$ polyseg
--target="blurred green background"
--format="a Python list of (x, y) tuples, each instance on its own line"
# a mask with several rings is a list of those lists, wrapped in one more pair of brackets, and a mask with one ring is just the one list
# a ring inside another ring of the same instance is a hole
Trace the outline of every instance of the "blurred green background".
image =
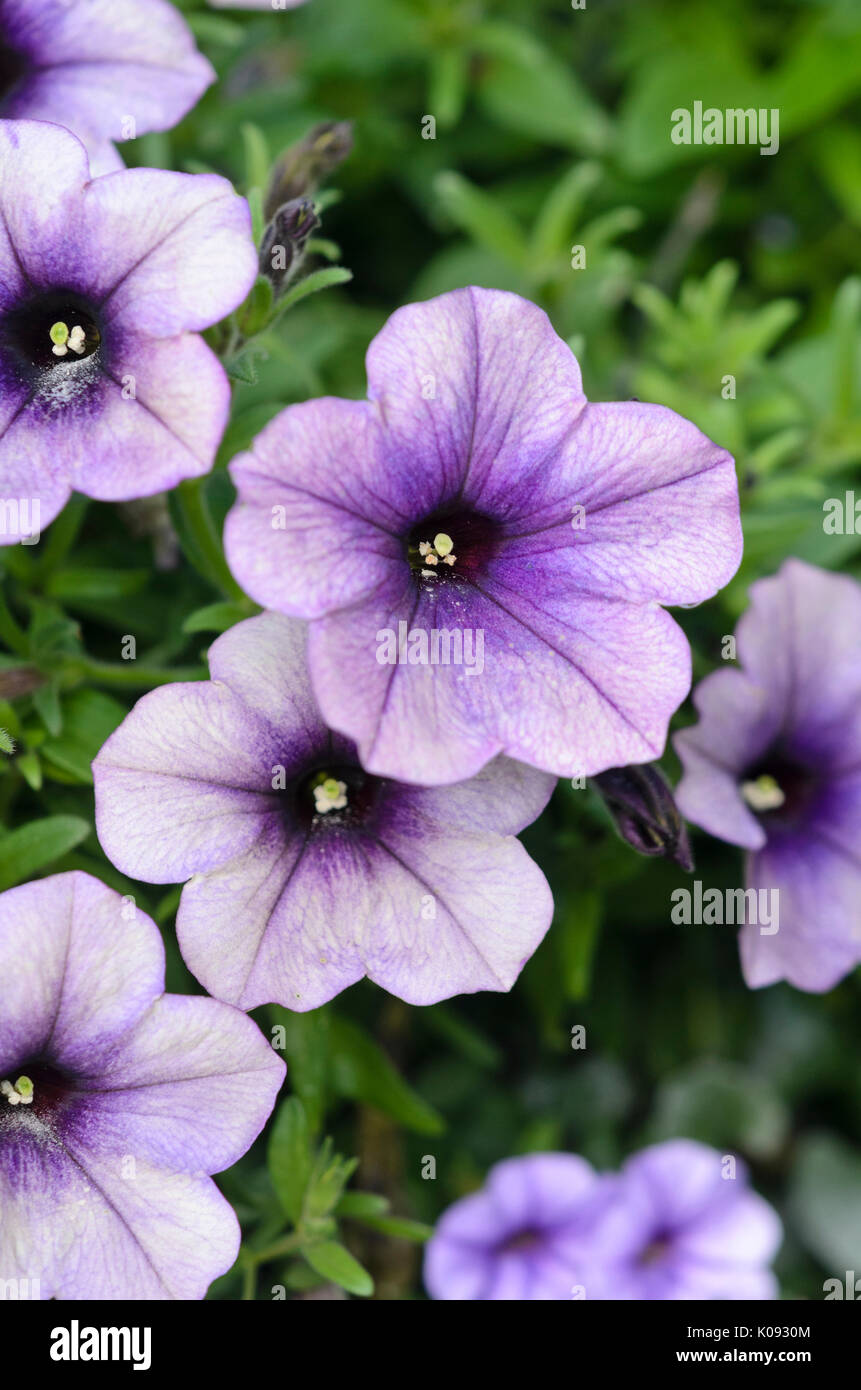
[[(353, 281), (301, 300), (235, 361), (235, 413), (205, 496), (218, 521), (232, 498), (224, 466), (281, 407), (315, 394), (363, 395), (365, 347), (394, 307), (468, 283), (512, 289), (542, 305), (578, 355), (591, 399), (639, 398), (672, 405), (737, 457), (747, 547), (740, 574), (714, 602), (677, 615), (692, 643), (696, 679), (715, 667), (753, 581), (793, 555), (861, 576), (861, 536), (825, 534), (822, 502), (861, 485), (861, 278), (861, 8), (856, 0), (592, 1), (580, 11), (565, 0), (311, 0), (302, 10), (268, 15), (181, 5), (221, 79), (178, 129), (127, 145), (127, 162), (229, 174), (241, 191), (259, 195), (274, 157), (321, 121), (352, 121), (356, 148), (327, 184), (312, 267), (333, 261), (352, 270)], [(823, 1280), (861, 1266), (861, 993), (858, 973), (821, 998), (780, 986), (753, 994), (742, 984), (734, 929), (672, 926), (670, 892), (687, 881), (677, 866), (640, 858), (617, 839), (595, 794), (563, 785), (524, 841), (548, 874), (558, 907), (552, 930), (509, 996), (473, 996), (421, 1011), (362, 984), (310, 1017), (258, 1010), (262, 1027), (282, 1027), (294, 1096), (256, 1147), (222, 1182), (246, 1226), (247, 1252), (212, 1297), (314, 1296), (322, 1280), (383, 1299), (421, 1297), (420, 1238), (444, 1207), (478, 1184), (494, 1161), (533, 1149), (571, 1149), (606, 1167), (653, 1139), (684, 1134), (742, 1154), (786, 1225), (778, 1267), (784, 1297), (822, 1298)], [(90, 757), (147, 685), (199, 666), (212, 633), (251, 610), (186, 530), (196, 493), (171, 503), (186, 555), (176, 552), (165, 507), (156, 502), (118, 509), (76, 499), (36, 547), (4, 550), (0, 723), (17, 742), (0, 779), (0, 886), (77, 865), (128, 892), (166, 928), (172, 989), (194, 990), (171, 935), (178, 893), (128, 883), (105, 861), (94, 835)], [(677, 146), (670, 139), (670, 112), (693, 105), (779, 109), (780, 151), (768, 158), (755, 146)], [(741, 883), (741, 853), (696, 834), (697, 876), (717, 888)], [(343, 1197), (348, 1168), (317, 1148), (324, 1135), (357, 1168)], [(139, 661), (120, 662), (121, 637), (134, 632)], [(571, 1029), (585, 1024), (587, 1048), (572, 1049)], [(572, 269), (573, 247), (586, 247), (586, 267)]]

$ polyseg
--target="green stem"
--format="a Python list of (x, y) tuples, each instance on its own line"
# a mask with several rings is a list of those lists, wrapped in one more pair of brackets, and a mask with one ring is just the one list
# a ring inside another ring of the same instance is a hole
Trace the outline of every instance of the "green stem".
[(12, 650), (24, 656), (29, 655), (29, 643), (25, 632), (17, 623), (8, 607), (4, 596), (0, 590), (0, 636)]
[(230, 599), (244, 598), (243, 592), (232, 576), (225, 559), (220, 538), (207, 504), (205, 489), (207, 478), (184, 480), (171, 496), (172, 508), (178, 527), (179, 537), (188, 559), (212, 585)]
[(244, 1253), (247, 1260), (252, 1263), (254, 1267), (298, 1250), (303, 1242), (303, 1238), (299, 1232), (294, 1232), (274, 1244), (258, 1252), (247, 1248)]
[(127, 688), (138, 688), (158, 686), (177, 681), (195, 681), (207, 679), (208, 673), (204, 667), (178, 667), (170, 669), (142, 666), (134, 661), (115, 663), (78, 656), (71, 658), (66, 670), (90, 679), (99, 684)]

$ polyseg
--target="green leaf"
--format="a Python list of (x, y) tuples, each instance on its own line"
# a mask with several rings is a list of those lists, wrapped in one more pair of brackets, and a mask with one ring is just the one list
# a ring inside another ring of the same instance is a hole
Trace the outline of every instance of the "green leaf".
[(352, 272), (344, 267), (325, 267), (315, 271), (289, 288), (277, 302), (272, 321), (276, 320), (288, 309), (310, 295), (331, 287), (349, 282), (353, 278)]
[(434, 191), (443, 209), (461, 230), (467, 233), (483, 247), (501, 256), (519, 268), (525, 267), (527, 259), (527, 245), (525, 235), (516, 220), (490, 195), (472, 184), (460, 174), (452, 171), (442, 171), (434, 180)]
[(589, 990), (592, 962), (600, 928), (602, 904), (601, 896), (598, 892), (584, 891), (568, 896), (563, 919), (556, 927), (565, 993), (569, 999), (578, 1000), (585, 998)]
[(434, 1227), (418, 1221), (395, 1216), (371, 1216), (362, 1219), (362, 1224), (382, 1235), (396, 1238), (421, 1242), (427, 1241), (433, 1235)]
[(305, 1013), (296, 1013), (274, 1004), (268, 1011), (271, 1020), (270, 1039), (273, 1047), (284, 1054), (288, 1065), (288, 1076), (293, 1093), (300, 1098), (304, 1106), (310, 1133), (317, 1134), (321, 1126), (326, 1097), (326, 1081), (329, 1047), (329, 1014), (324, 1007)]
[(348, 1191), (343, 1193), (335, 1209), (337, 1216), (357, 1220), (363, 1220), (368, 1217), (376, 1217), (385, 1215), (388, 1211), (390, 1206), (389, 1200), (380, 1194), (355, 1191)]
[(190, 634), (205, 631), (224, 632), (239, 621), (249, 616), (254, 610), (249, 603), (224, 601), (207, 605), (191, 613), (182, 624), (182, 632)]
[(42, 721), (49, 733), (55, 736), (59, 735), (62, 729), (63, 718), (57, 683), (49, 682), (36, 689), (33, 694), (33, 704)]
[(0, 892), (25, 880), (62, 857), (84, 840), (91, 831), (89, 822), (80, 817), (69, 815), (57, 815), (30, 822), (6, 834), (0, 840)]
[(140, 592), (150, 579), (150, 571), (146, 569), (125, 570), (82, 566), (70, 566), (54, 571), (47, 579), (44, 586), (46, 594), (63, 602), (86, 601), (100, 601), (105, 599), (129, 597)]
[(48, 771), (55, 768), (82, 784), (92, 784), (91, 763), (102, 745), (126, 715), (125, 707), (109, 695), (90, 689), (80, 689), (72, 692), (64, 701), (62, 734), (45, 740), (41, 750)]
[(43, 783), (42, 766), (38, 755), (34, 750), (30, 750), (16, 759), (16, 765), (27, 783), (35, 791), (39, 791)]
[(798, 1142), (796, 1160), (790, 1183), (789, 1208), (797, 1235), (831, 1275), (842, 1277), (846, 1269), (859, 1272), (859, 1252), (861, 1248), (861, 1156), (837, 1137), (825, 1132), (803, 1135)]
[(245, 161), (245, 189), (264, 189), (268, 181), (270, 172), (271, 159), (265, 134), (260, 127), (251, 122), (243, 122), (240, 131), (242, 139)]
[(311, 1176), (313, 1164), (308, 1121), (305, 1109), (298, 1097), (291, 1096), (279, 1107), (270, 1137), (267, 1154), (268, 1169), (283, 1209), (294, 1225), (298, 1226), (301, 1219), (305, 1196)]
[(331, 1053), (331, 1079), (336, 1092), (345, 1097), (375, 1106), (408, 1128), (418, 1133), (439, 1134), (445, 1127), (443, 1118), (415, 1092), (400, 1076), (380, 1048), (356, 1025), (342, 1018), (334, 1017), (331, 1023), (330, 1041)]
[(593, 153), (605, 152), (612, 144), (613, 130), (611, 121), (570, 66), (558, 59), (526, 32), (502, 23), (490, 22), (477, 26), (473, 33), (473, 43), (487, 58), (477, 82), (479, 99), (487, 112), (499, 122), (539, 141)]
[(7, 754), (11, 754), (15, 752), (16, 745), (14, 739), (9, 735), (5, 729), (0, 728), (0, 751)]
[(338, 1285), (353, 1294), (366, 1297), (373, 1293), (374, 1285), (372, 1278), (346, 1248), (334, 1241), (327, 1241), (322, 1243), (305, 1247), (302, 1252), (311, 1267), (323, 1278)]

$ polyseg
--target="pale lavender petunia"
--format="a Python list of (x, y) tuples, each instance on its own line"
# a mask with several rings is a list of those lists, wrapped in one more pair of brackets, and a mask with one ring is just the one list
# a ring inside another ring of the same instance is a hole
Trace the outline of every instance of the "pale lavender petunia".
[(236, 1258), (240, 1233), (235, 1215), (208, 1175), (231, 1166), (248, 1148), (267, 1121), (285, 1072), (284, 1064), (245, 1013), (211, 999), (164, 994), (164, 948), (156, 925), (132, 903), (87, 874), (72, 871), (15, 888), (0, 895), (0, 974), (3, 998), (0, 1013), (0, 1281), (23, 1297), (70, 1299), (199, 1299)]
[(62, 0), (56, 4), (38, 0), (2, 0), (0, 7), (0, 118), (48, 120), (72, 130), (87, 146), (93, 173), (104, 173), (123, 166), (114, 144), (154, 131), (168, 130), (178, 122), (216, 78), (212, 66), (197, 50), (192, 33), (175, 7), (164, 0)]
[(763, 1300), (777, 1297), (777, 1282), (769, 1267), (782, 1239), (781, 1224), (773, 1208), (751, 1188), (745, 1166), (736, 1157), (687, 1139), (674, 1139), (648, 1147), (628, 1159), (619, 1176), (607, 1179), (613, 1197), (593, 1224), (580, 1271), (586, 1300)]
[[(690, 653), (682, 631), (660, 604), (694, 605), (715, 593), (735, 573), (742, 550), (733, 460), (685, 420), (664, 407), (637, 403), (586, 404), (576, 359), (539, 308), (513, 294), (468, 287), (397, 311), (373, 342), (368, 355), (369, 402), (323, 399), (292, 406), (275, 418), (231, 469), (240, 496), (226, 523), (228, 563), (247, 591), (264, 605), (311, 621), (310, 662), (315, 692), (328, 723), (354, 740), (369, 771), (435, 785), (467, 777), (500, 752), (560, 775), (587, 775), (661, 756), (669, 718), (690, 688)], [(435, 631), (483, 634), (483, 674), (472, 678), (457, 664), (389, 663), (380, 644), (385, 634)]]
[(450, 1301), (559, 1301), (582, 1297), (581, 1277), (584, 1258), (591, 1245), (591, 1230), (612, 1193), (583, 1158), (560, 1153), (543, 1153), (508, 1159), (494, 1166), (481, 1190), (458, 1201), (443, 1214), (426, 1249), (424, 1276), (426, 1286), (433, 1299)]
[(230, 386), (223, 368), (198, 333), (237, 307), (257, 274), (248, 207), (224, 178), (145, 169), (125, 170), (90, 181), (85, 149), (71, 133), (43, 121), (0, 121), (0, 492), (4, 520), (0, 544), (36, 532), (55, 517), (73, 489), (100, 500), (125, 500), (154, 494), (210, 470), (229, 412)]
[(768, 1266), (781, 1240), (781, 1225), (773, 1209), (750, 1188), (745, 1167), (737, 1160), (691, 1140), (671, 1140), (636, 1153), (618, 1174), (597, 1176), (582, 1158), (560, 1154), (538, 1154), (506, 1160), (492, 1169), (483, 1190), (454, 1204), (442, 1217), (427, 1248), (424, 1275), (428, 1290), (435, 1299), (467, 1301), (584, 1300), (768, 1299), (775, 1296), (777, 1286)]
[(830, 989), (861, 960), (861, 585), (791, 558), (776, 575), (752, 585), (750, 606), (736, 628), (739, 667), (716, 671), (699, 684), (693, 698), (701, 721), (675, 737), (685, 772), (676, 794), (682, 814), (714, 835), (747, 850), (747, 886), (765, 900), (766, 923), (749, 911), (740, 936), (742, 967), (747, 984), (757, 988), (784, 979), (801, 989), (818, 992)]
[(238, 624), (209, 649), (211, 682), (166, 686), (145, 696), (101, 749), (94, 763), (98, 837), (112, 861), (135, 878), (158, 883), (186, 882), (176, 922), (180, 948), (190, 969), (211, 993), (247, 1009), (272, 1000), (300, 1012), (316, 1007), (365, 975), (411, 1004), (429, 1004), (458, 993), (509, 989), (544, 935), (553, 913), (547, 881), (514, 836), (541, 812), (552, 790), (552, 777), (498, 758), (473, 779), (447, 788), (424, 789), (379, 779), (360, 768), (354, 745), (327, 729), (313, 698), (307, 673), (305, 625), (271, 612)]

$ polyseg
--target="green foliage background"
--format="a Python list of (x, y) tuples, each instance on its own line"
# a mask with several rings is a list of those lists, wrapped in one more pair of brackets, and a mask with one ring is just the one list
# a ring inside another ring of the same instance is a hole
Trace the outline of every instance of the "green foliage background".
[[(395, 306), (468, 283), (512, 289), (542, 304), (579, 356), (589, 397), (661, 401), (689, 417), (737, 457), (747, 547), (740, 574), (713, 603), (677, 615), (693, 646), (696, 678), (715, 667), (754, 578), (773, 572), (788, 554), (861, 576), (861, 536), (824, 533), (822, 502), (861, 484), (861, 371), (858, 342), (861, 295), (861, 9), (855, 0), (591, 1), (580, 11), (564, 0), (314, 0), (294, 13), (252, 14), (181, 5), (221, 79), (177, 130), (130, 143), (127, 162), (227, 173), (257, 209), (272, 159), (320, 120), (352, 120), (356, 148), (327, 189), (313, 266), (346, 265), (354, 279), (300, 300), (232, 359), (235, 412), (211, 479), (179, 488), (169, 507), (183, 547), (175, 568), (155, 568), (153, 554), (171, 550), (167, 513), (157, 502), (118, 508), (75, 498), (36, 546), (2, 550), (2, 729), (0, 889), (42, 873), (82, 867), (135, 898), (166, 930), (170, 989), (195, 992), (171, 929), (179, 893), (128, 882), (104, 859), (94, 833), (91, 758), (137, 696), (160, 681), (201, 677), (211, 635), (255, 610), (226, 574), (217, 537), (232, 491), (223, 467), (283, 405), (317, 394), (364, 394), (363, 350)], [(431, 1009), (412, 1009), (365, 983), (310, 1016), (258, 1010), (262, 1028), (280, 1027), (291, 1072), (270, 1131), (222, 1182), (246, 1228), (242, 1258), (210, 1296), (270, 1298), (280, 1284), (291, 1297), (332, 1281), (356, 1296), (422, 1297), (419, 1244), (441, 1209), (478, 1184), (495, 1160), (534, 1149), (570, 1148), (607, 1167), (650, 1140), (684, 1134), (742, 1154), (786, 1224), (778, 1268), (785, 1297), (821, 1298), (823, 1278), (861, 1267), (861, 993), (858, 972), (822, 998), (781, 986), (752, 994), (742, 983), (733, 928), (673, 927), (669, 894), (686, 880), (673, 864), (641, 859), (617, 840), (593, 793), (564, 786), (524, 840), (548, 874), (558, 904), (553, 929), (509, 996), (468, 996)], [(671, 110), (694, 104), (780, 109), (780, 152), (764, 158), (756, 147), (676, 146), (669, 139)], [(696, 834), (697, 876), (718, 888), (741, 883), (741, 854)], [(121, 660), (124, 635), (137, 638), (137, 661)], [(586, 1025), (587, 1049), (572, 1050), (571, 1028)], [(571, 269), (571, 247), (586, 246), (587, 268)], [(721, 382), (736, 377), (737, 399), (723, 400)], [(425, 116), (435, 117), (436, 139), (421, 138)]]

